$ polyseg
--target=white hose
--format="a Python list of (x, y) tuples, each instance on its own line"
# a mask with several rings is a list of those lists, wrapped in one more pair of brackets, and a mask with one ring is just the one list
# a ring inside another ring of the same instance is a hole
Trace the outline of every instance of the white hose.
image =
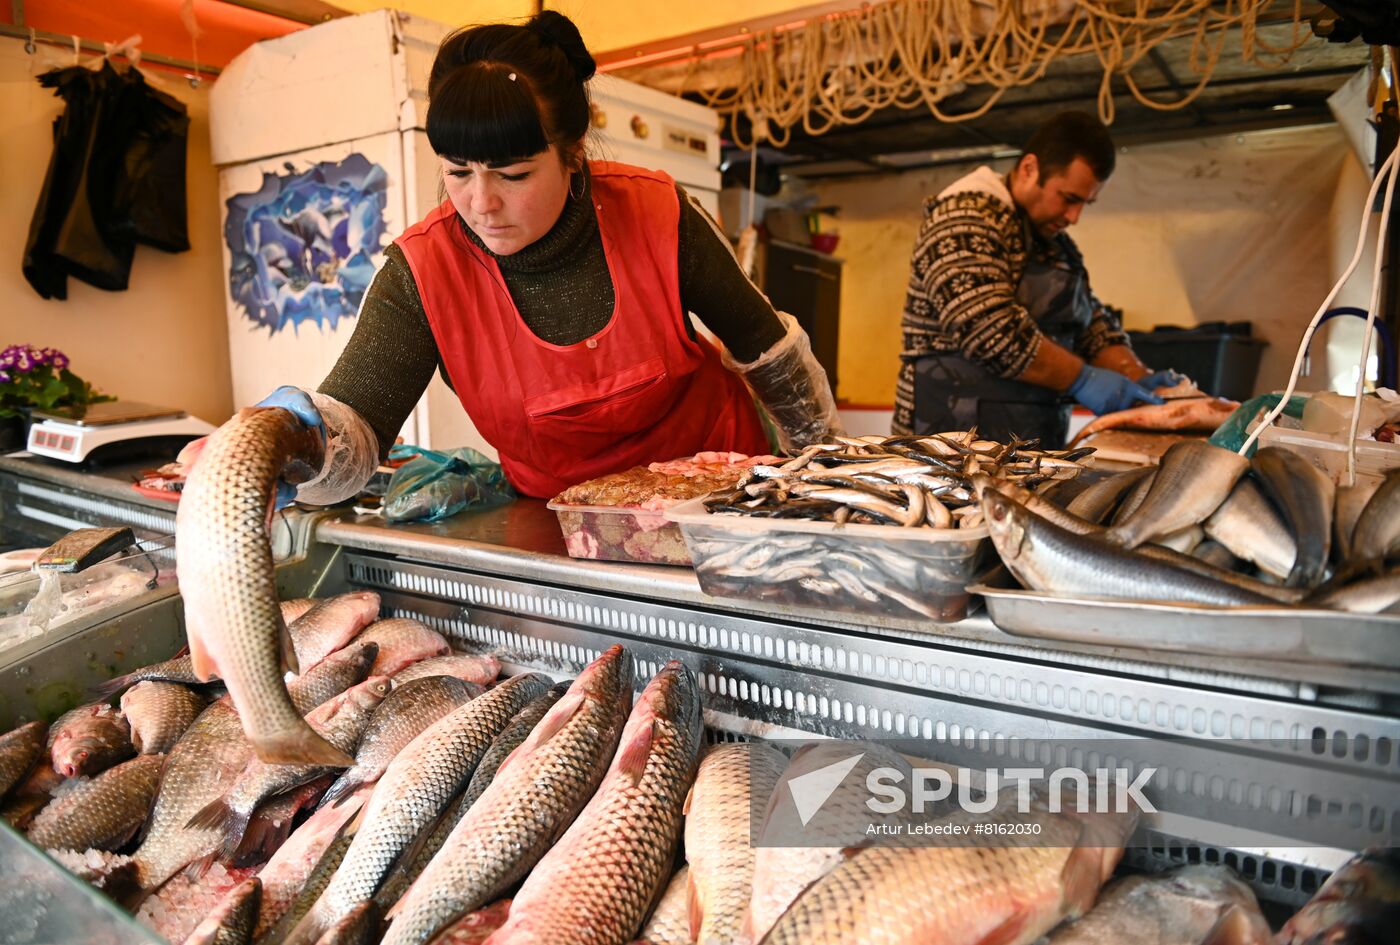
[[(1368, 193), (1364, 206), (1362, 223), (1353, 257), (1318, 309), (1306, 328), (1296, 354), (1288, 385), (1279, 402), (1249, 436), (1238, 451), (1242, 455), (1247, 455), (1262, 433), (1285, 409), (1295, 390), (1309, 344), (1323, 316), (1329, 309), (1335, 297), (1351, 276), (1359, 264), (1365, 245), (1370, 223), (1370, 209), (1373, 205), (1380, 187), (1395, 167), (1400, 154), (1400, 148), (1396, 148), (1381, 166)], [(1369, 328), (1375, 316), (1374, 303), (1368, 318), (1367, 342), (1369, 345)], [(1383, 210), (1383, 220), (1388, 217), (1389, 200)], [(1393, 192), (1388, 189), (1387, 199)], [(1377, 261), (1381, 258), (1378, 252)]]
[[(1374, 265), (1373, 284), (1360, 358), (1360, 367), (1352, 408), (1352, 413), (1348, 436), (1347, 473), (1346, 486), (1355, 486), (1355, 464), (1356, 438), (1359, 425), (1374, 323), (1377, 315), (1382, 286), (1381, 273), (1384, 262), (1389, 220), (1397, 179), (1400, 179), (1400, 170), (1392, 168), (1383, 202)], [(1391, 162), (1395, 160), (1395, 153), (1391, 153)]]

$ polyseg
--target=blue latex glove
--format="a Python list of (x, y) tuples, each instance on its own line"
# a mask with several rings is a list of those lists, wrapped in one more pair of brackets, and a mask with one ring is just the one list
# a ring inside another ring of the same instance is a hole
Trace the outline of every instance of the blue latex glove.
[[(320, 432), (323, 448), (326, 435), (323, 420), (318, 410), (308, 395), (300, 389), (290, 385), (283, 385), (255, 405), (259, 407), (278, 407), (288, 410), (309, 428)], [(280, 510), (293, 503), (298, 488), (294, 485), (278, 480), (275, 502), (275, 509)]]
[(1125, 410), (1140, 402), (1150, 404), (1163, 404), (1163, 399), (1116, 371), (1085, 365), (1074, 382), (1067, 390), (1068, 395), (1098, 415)]
[(1154, 391), (1161, 387), (1172, 387), (1187, 380), (1186, 376), (1169, 368), (1150, 373), (1137, 381), (1138, 385), (1150, 391)]

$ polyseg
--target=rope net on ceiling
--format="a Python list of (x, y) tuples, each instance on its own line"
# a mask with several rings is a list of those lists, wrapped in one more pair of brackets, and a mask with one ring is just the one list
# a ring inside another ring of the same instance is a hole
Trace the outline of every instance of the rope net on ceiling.
[[(1276, 0), (998, 0), (886, 0), (851, 12), (810, 19), (801, 26), (760, 31), (747, 38), (740, 57), (736, 87), (699, 93), (706, 103), (732, 118), (745, 116), (748, 123), (732, 122), (738, 144), (749, 149), (764, 139), (781, 148), (796, 126), (815, 136), (838, 126), (858, 124), (882, 108), (924, 106), (942, 122), (975, 120), (992, 109), (1006, 91), (1042, 79), (1053, 61), (1068, 56), (1095, 55), (1103, 69), (1097, 100), (1099, 116), (1109, 124), (1114, 116), (1113, 82), (1120, 77), (1136, 101), (1163, 112), (1187, 107), (1203, 92), (1221, 58), (1231, 30), (1238, 30), (1241, 60), (1265, 68), (1279, 68), (1310, 35), (1304, 27), (1300, 0), (1281, 4)], [(1195, 86), (1172, 90), (1164, 100), (1145, 93), (1130, 71), (1161, 44), (1189, 36), (1189, 66)], [(1292, 39), (1276, 47), (1264, 41), (1257, 30), (1267, 12), (1272, 20), (1291, 11)], [(974, 86), (991, 88), (991, 94), (972, 110), (953, 114), (939, 107), (947, 98)], [(686, 89), (708, 61), (696, 56), (682, 85)]]

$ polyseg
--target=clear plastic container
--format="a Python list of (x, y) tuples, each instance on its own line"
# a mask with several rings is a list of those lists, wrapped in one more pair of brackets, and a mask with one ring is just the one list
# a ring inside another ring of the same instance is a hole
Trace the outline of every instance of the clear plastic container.
[(766, 601), (831, 611), (944, 622), (958, 621), (967, 615), (970, 597), (966, 586), (975, 582), (990, 551), (986, 525), (962, 529), (937, 529), (749, 517), (731, 513), (709, 513), (698, 498), (666, 510), (665, 517), (678, 524), (690, 551), (701, 588), (712, 596)]
[(546, 506), (556, 513), (568, 553), (571, 557), (639, 563), (688, 566), (692, 563), (690, 553), (678, 527), (667, 519), (664, 512), (616, 506), (575, 505), (552, 502)]

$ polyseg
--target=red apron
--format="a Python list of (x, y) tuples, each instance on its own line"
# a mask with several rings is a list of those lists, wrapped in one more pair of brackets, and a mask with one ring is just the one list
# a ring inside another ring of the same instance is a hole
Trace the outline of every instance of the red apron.
[(432, 331), (453, 388), (479, 431), (498, 451), (505, 474), (522, 494), (548, 498), (579, 482), (638, 465), (713, 450), (767, 453), (767, 439), (746, 385), (723, 367), (718, 352), (702, 337), (690, 339), (680, 304), (678, 265), (679, 198), (669, 175), (609, 162), (591, 162), (591, 185), (606, 259), (617, 303), (611, 319), (599, 333), (574, 345), (558, 346), (538, 338), (521, 319), (495, 261), (468, 239), (449, 200), (397, 239), (411, 268)]

